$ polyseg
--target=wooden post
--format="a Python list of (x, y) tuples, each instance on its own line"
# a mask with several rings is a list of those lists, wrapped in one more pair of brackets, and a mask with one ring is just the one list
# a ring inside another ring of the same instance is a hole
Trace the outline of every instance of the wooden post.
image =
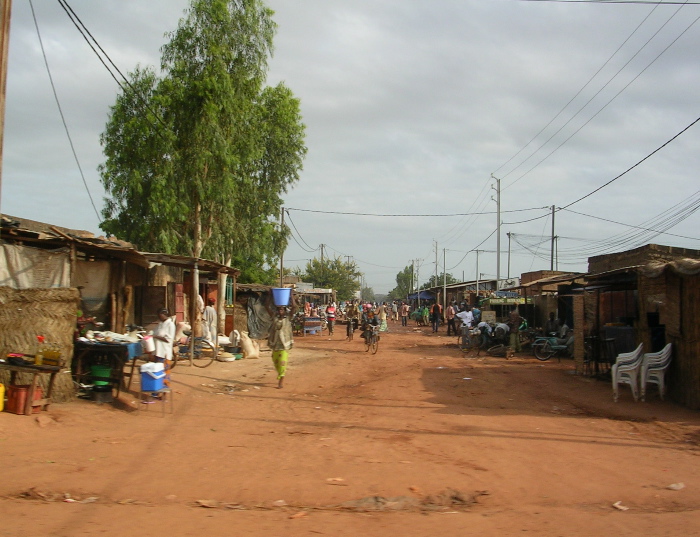
[[(2, 190), (2, 175), (5, 113), (6, 93), (7, 72), (9, 45), (10, 25), (12, 0), (0, 0), (0, 17), (3, 17), (0, 21), (0, 31), (2, 35), (0, 37), (0, 193)], [(1, 197), (0, 199), (0, 209), (1, 207)]]

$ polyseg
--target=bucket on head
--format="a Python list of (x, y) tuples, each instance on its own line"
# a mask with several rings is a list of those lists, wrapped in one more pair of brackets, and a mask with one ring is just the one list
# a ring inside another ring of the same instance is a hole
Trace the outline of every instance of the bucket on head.
[(94, 385), (99, 386), (103, 386), (110, 385), (111, 369), (109, 366), (101, 365), (91, 365), (91, 377), (92, 375)]
[(272, 288), (273, 301), (276, 306), (285, 306), (289, 305), (290, 300), (291, 296), (291, 288)]
[(144, 336), (142, 340), (141, 339), (142, 349), (144, 353), (148, 353), (155, 352), (155, 346), (154, 339), (153, 337), (149, 335), (150, 336)]

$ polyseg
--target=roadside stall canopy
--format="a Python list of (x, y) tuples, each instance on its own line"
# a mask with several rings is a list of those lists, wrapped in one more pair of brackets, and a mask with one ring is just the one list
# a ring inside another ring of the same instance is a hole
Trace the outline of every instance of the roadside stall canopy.
[(422, 300), (434, 300), (436, 296), (432, 293), (428, 291), (421, 291), (419, 292), (408, 295), (408, 299), (413, 300), (419, 299)]

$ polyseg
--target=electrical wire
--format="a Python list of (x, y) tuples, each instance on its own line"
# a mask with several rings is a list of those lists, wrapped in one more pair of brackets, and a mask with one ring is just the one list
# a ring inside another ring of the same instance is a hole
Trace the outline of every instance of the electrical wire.
[[(503, 188), (504, 190), (512, 186), (530, 173), (548, 159), (564, 145), (568, 142), (594, 119), (604, 110), (647, 70), (652, 65), (695, 24), (700, 18), (699, 16), (692, 22), (668, 45), (635, 76), (612, 97), (570, 135), (529, 169)], [(572, 119), (590, 103), (627, 64), (641, 51), (641, 49), (595, 94), (584, 105), (571, 119)], [(530, 156), (533, 156), (549, 142), (557, 134), (570, 122), (568, 122), (558, 130), (546, 141)], [(678, 9), (647, 42), (644, 46), (676, 15), (681, 8)], [(530, 158), (529, 156), (521, 165)]]
[[(58, 0), (59, 4), (62, 8), (83, 38), (112, 77), (123, 92), (125, 93), (126, 89), (122, 81), (133, 91), (133, 93), (150, 112), (155, 119), (166, 129), (169, 129), (160, 116), (150, 105), (147, 99), (137, 91), (137, 90), (111, 59), (74, 11), (66, 0)], [(143, 117), (153, 128), (155, 133), (164, 140), (164, 135), (152, 122), (148, 116)], [(121, 77), (121, 82), (117, 77), (112, 70), (103, 59), (102, 54)], [(96, 50), (95, 45), (100, 50), (102, 55)]]
[(312, 253), (318, 250), (320, 248), (313, 248), (304, 240), (290, 216), (288, 210), (284, 209), (293, 228), (296, 232), (299, 238), (305, 244), (307, 248), (301, 246), (294, 236), (290, 233), (297, 243), (302, 249), (308, 253)]
[[(540, 131), (536, 134), (518, 151), (503, 164), (493, 172), (495, 174), (519, 155), (552, 124), (591, 83), (612, 60), (656, 10), (656, 5), (619, 46), (615, 51), (578, 91)], [(504, 175), (504, 179), (523, 164), (548, 142), (544, 142), (536, 151), (510, 171)], [(562, 127), (562, 128), (568, 124), (577, 115), (582, 111), (581, 107)], [(602, 87), (604, 87), (613, 79), (611, 79)]]
[[(349, 212), (337, 211), (331, 211), (308, 209), (294, 208), (288, 207), (286, 211), (293, 211), (335, 215), (358, 216), (385, 217), (447, 217), (462, 216), (485, 215), (493, 215), (497, 213), (495, 211), (468, 213), (427, 214), (392, 214), (370, 213)], [(536, 210), (540, 210), (540, 207), (536, 207), (532, 208), (505, 210), (501, 211), (501, 213), (515, 213)]]
[(63, 125), (76, 163), (83, 183), (91, 204), (99, 222), (101, 224), (102, 220), (96, 206), (89, 188), (84, 174), (65, 118), (51, 73), (40, 32), (32, 0), (29, 0), (31, 10), (42, 54), (46, 68), (52, 90)]

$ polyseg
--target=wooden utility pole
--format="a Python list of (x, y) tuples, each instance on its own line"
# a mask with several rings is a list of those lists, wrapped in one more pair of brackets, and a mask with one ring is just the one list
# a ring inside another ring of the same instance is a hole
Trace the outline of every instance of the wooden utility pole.
[[(0, 196), (1, 196), (2, 186), (3, 151), (4, 139), (4, 130), (7, 74), (11, 12), (12, 0), (0, 0), (0, 17), (3, 17), (0, 21), (0, 30), (2, 34), (0, 38)], [(0, 198), (0, 213), (1, 211), (1, 197)]]
[[(283, 282), (283, 276), (284, 272), (283, 265), (284, 247), (282, 247), (280, 254), (280, 283), (279, 287), (282, 288), (284, 287)], [(280, 230), (283, 234), (284, 230), (284, 213), (285, 211), (283, 206), (281, 209), (281, 215)]]

